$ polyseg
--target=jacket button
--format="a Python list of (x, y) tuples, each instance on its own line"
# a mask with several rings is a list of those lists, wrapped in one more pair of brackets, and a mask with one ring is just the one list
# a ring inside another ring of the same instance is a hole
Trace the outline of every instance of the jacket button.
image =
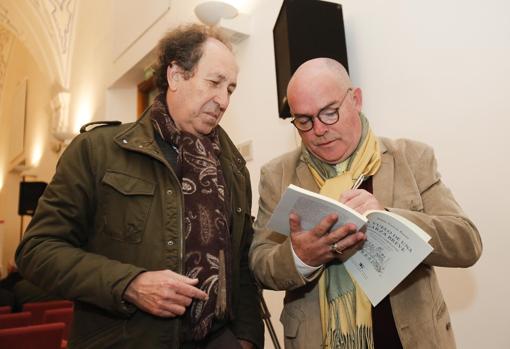
[(169, 189), (165, 192), (169, 195), (172, 195), (173, 193), (174, 192), (170, 189)]
[(173, 246), (174, 244), (175, 243), (171, 240), (170, 239), (167, 243), (168, 246)]
[(446, 330), (450, 330), (451, 328), (451, 324), (449, 321), (446, 325)]
[(129, 142), (125, 139), (124, 139), (121, 141), (125, 144), (126, 144)]
[(237, 213), (241, 213), (242, 211), (243, 210), (239, 207), (237, 207), (236, 210)]

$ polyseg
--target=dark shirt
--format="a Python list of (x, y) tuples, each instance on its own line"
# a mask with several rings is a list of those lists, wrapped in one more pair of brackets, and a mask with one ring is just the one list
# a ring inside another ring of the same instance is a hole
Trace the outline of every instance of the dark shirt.
[[(374, 348), (379, 349), (402, 349), (402, 346), (395, 323), (388, 294), (376, 307), (372, 307), (373, 336), (374, 338)], [(372, 181), (371, 177), (359, 187), (371, 193), (373, 192)]]

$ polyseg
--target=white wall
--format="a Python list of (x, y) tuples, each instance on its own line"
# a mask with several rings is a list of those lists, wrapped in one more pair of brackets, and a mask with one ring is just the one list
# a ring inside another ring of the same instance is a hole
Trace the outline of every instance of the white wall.
[[(421, 140), (434, 146), (443, 178), (467, 213), (479, 227), (484, 245), (484, 253), (478, 264), (469, 269), (438, 269), (441, 284), (450, 310), (459, 348), (507, 348), (506, 316), (510, 310), (506, 297), (510, 292), (510, 284), (504, 276), (505, 254), (510, 238), (505, 229), (504, 219), (510, 208), (510, 190), (505, 183), (510, 174), (509, 156), (510, 141), (507, 135), (510, 130), (510, 90), (507, 83), (510, 78), (510, 3), (500, 0), (476, 1), (397, 1), (348, 0), (339, 2), (343, 5), (351, 77), (355, 85), (362, 87), (364, 94), (364, 110), (377, 134), (393, 137), (403, 137)], [(237, 49), (241, 72), (238, 89), (223, 124), (237, 141), (253, 139), (255, 159), (249, 164), (256, 198), (260, 164), (293, 147), (294, 133), (289, 125), (277, 118), (272, 43), (272, 28), (281, 1), (261, 0), (253, 13), (252, 36)], [(277, 307), (273, 306), (273, 317), (279, 317)], [(271, 295), (270, 302), (277, 299)]]

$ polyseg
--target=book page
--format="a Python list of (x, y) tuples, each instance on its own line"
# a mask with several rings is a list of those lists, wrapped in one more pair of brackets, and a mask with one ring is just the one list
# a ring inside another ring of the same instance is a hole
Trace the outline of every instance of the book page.
[(289, 215), (292, 212), (296, 213), (301, 219), (301, 226), (303, 230), (309, 230), (316, 226), (324, 217), (331, 213), (335, 213), (340, 217), (332, 229), (335, 229), (348, 223), (354, 223), (359, 229), (366, 223), (366, 218), (353, 210), (338, 202), (329, 198), (292, 185), (290, 185), (282, 197), (274, 211), (267, 225), (267, 229), (273, 230), (286, 235), (290, 234)]
[(415, 225), (412, 229), (400, 220), (393, 217), (385, 212), (370, 214), (370, 218), (367, 224), (367, 238), (361, 250), (358, 251), (345, 262), (345, 266), (349, 273), (360, 285), (371, 302), (375, 306), (396, 286), (432, 251), (432, 247), (420, 235), (413, 231)]

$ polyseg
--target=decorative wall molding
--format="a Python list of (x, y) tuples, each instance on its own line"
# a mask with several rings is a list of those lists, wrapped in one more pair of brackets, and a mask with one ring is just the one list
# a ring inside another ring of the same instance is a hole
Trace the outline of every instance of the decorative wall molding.
[(76, 0), (31, 0), (32, 5), (45, 24), (50, 36), (57, 47), (60, 54), (65, 56), (69, 53), (73, 23), (75, 18)]
[(42, 70), (46, 72), (52, 80), (64, 90), (68, 88), (71, 68), (71, 54), (74, 36), (74, 30), (76, 19), (77, 0), (2, 0), (0, 7), (0, 21), (7, 29), (11, 30), (15, 37), (28, 49), (31, 54), (41, 65)]
[(0, 25), (4, 26), (5, 28), (9, 30), (15, 35), (19, 37), (22, 37), (20, 30), (14, 24), (9, 17), (9, 10), (6, 8), (0, 3)]
[(14, 37), (9, 30), (5, 28), (0, 23), (0, 106), (2, 105), (2, 101), (4, 81), (7, 69), (8, 62), (13, 41)]
[(56, 53), (56, 57), (59, 67), (62, 71), (61, 73), (62, 79), (61, 84), (64, 88), (68, 87), (71, 58), (71, 47), (73, 40), (73, 32), (77, 0), (30, 0), (30, 3), (45, 28)]

